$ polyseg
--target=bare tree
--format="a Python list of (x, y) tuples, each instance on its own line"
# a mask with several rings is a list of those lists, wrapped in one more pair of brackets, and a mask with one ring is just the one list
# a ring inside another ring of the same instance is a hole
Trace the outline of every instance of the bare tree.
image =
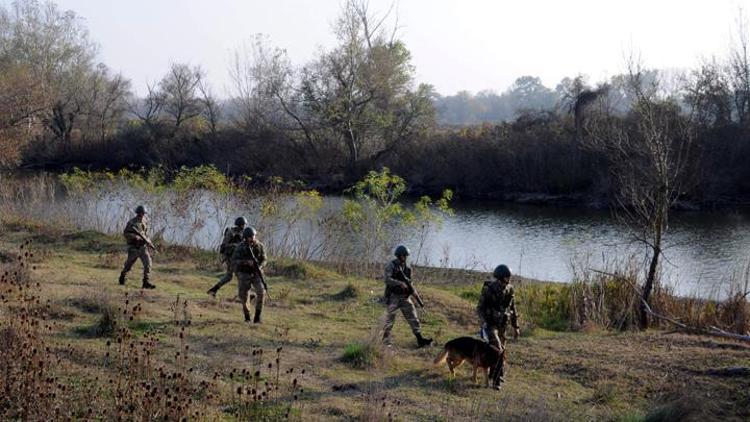
[(161, 81), (159, 87), (164, 101), (163, 110), (166, 114), (172, 117), (174, 121), (174, 128), (178, 129), (183, 123), (200, 115), (203, 108), (198, 93), (198, 87), (205, 73), (198, 67), (191, 67), (185, 64), (172, 64), (169, 71)]
[(715, 126), (724, 126), (732, 121), (732, 109), (730, 89), (724, 70), (721, 65), (716, 59), (704, 61), (698, 68), (692, 71), (684, 81), (685, 99), (693, 116), (693, 120), (702, 127)]
[(208, 124), (211, 134), (216, 134), (217, 132), (219, 122), (221, 118), (222, 110), (221, 105), (213, 93), (212, 90), (203, 77), (198, 83), (197, 88), (200, 95), (199, 100), (202, 106), (202, 114)]
[(147, 94), (143, 99), (135, 98), (129, 103), (130, 111), (140, 119), (151, 131), (155, 130), (160, 122), (161, 115), (165, 102), (164, 94), (153, 85), (151, 84), (147, 84)]
[(235, 112), (232, 118), (235, 125), (248, 132), (256, 132), (262, 127), (269, 123), (271, 111), (275, 102), (273, 88), (279, 88), (281, 84), (273, 84), (274, 80), (282, 78), (285, 69), (290, 66), (283, 51), (270, 49), (267, 46), (267, 38), (257, 33), (253, 40), (234, 51), (229, 71), (234, 85), (232, 95)]
[(233, 104), (235, 111), (233, 118), (234, 123), (245, 131), (252, 135), (268, 130), (279, 130), (288, 134), (294, 149), (300, 157), (306, 157), (305, 148), (316, 158), (318, 151), (317, 146), (320, 141), (315, 123), (301, 105), (301, 93), (297, 76), (284, 50), (269, 47), (267, 38), (258, 33), (252, 42), (235, 51), (229, 73), (234, 81)]
[(56, 94), (50, 110), (44, 117), (48, 127), (57, 139), (61, 141), (64, 148), (71, 148), (71, 135), (74, 128), (81, 127), (85, 120), (86, 104), (86, 96), (88, 87), (89, 69), (83, 66), (73, 70), (67, 75), (65, 83), (58, 86), (56, 90)]
[(733, 91), (734, 103), (739, 123), (743, 125), (750, 121), (750, 35), (748, 32), (747, 21), (744, 17), (742, 9), (739, 9), (736, 25), (736, 38), (730, 51), (728, 67), (729, 69), (729, 81)]
[(130, 92), (130, 81), (119, 74), (109, 77), (105, 69), (101, 79), (97, 82), (101, 87), (101, 94), (98, 99), (95, 109), (95, 118), (99, 132), (99, 138), (103, 140), (111, 136), (127, 111), (127, 104), (126, 99)]
[(692, 127), (687, 117), (681, 114), (679, 106), (671, 98), (658, 98), (658, 80), (644, 80), (644, 71), (639, 63), (632, 60), (629, 64), (628, 85), (635, 100), (629, 114), (623, 119), (608, 115), (592, 116), (586, 126), (589, 145), (605, 153), (609, 161), (613, 176), (617, 183), (615, 198), (617, 202), (615, 212), (618, 217), (630, 227), (635, 239), (648, 247), (650, 256), (642, 292), (642, 303), (640, 315), (640, 326), (645, 329), (649, 324), (649, 316), (646, 306), (657, 282), (660, 262), (665, 249), (664, 236), (668, 229), (670, 210), (683, 192), (689, 179), (688, 168), (693, 136)]

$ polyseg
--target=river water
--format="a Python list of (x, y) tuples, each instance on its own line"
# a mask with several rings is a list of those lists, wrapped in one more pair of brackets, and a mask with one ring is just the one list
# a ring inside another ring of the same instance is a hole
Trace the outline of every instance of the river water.
[[(570, 280), (573, 274), (572, 265), (582, 268), (605, 269), (613, 260), (633, 257), (644, 264), (644, 245), (633, 242), (627, 227), (617, 223), (610, 212), (584, 209), (513, 205), (473, 204), (457, 204), (455, 215), (445, 221), (443, 228), (430, 238), (426, 261), (435, 264), (448, 257), (451, 266), (487, 269), (498, 263), (508, 263), (526, 277), (562, 282)], [(674, 286), (679, 293), (687, 295), (711, 296), (724, 294), (731, 280), (741, 278), (750, 260), (750, 211), (724, 211), (720, 212), (685, 212), (673, 214), (666, 238), (667, 249), (662, 270), (664, 280)]]
[[(394, 243), (404, 243), (413, 250), (412, 258), (423, 265), (481, 270), (489, 271), (500, 263), (509, 264), (518, 274), (535, 279), (563, 282), (571, 281), (575, 268), (606, 269), (615, 260), (635, 259), (645, 268), (645, 246), (632, 242), (627, 227), (617, 223), (607, 211), (585, 209), (479, 203), (453, 203), (454, 214), (448, 217), (424, 239), (409, 231), (394, 238)], [(323, 235), (315, 218), (297, 222), (295, 231), (287, 230), (287, 215), (272, 222), (261, 220), (261, 205), (212, 197), (208, 194), (195, 196), (180, 205), (180, 212), (175, 212), (173, 200), (162, 197), (161, 205), (149, 203), (149, 197), (109, 191), (94, 198), (60, 198), (52, 208), (73, 210), (69, 213), (80, 217), (79, 226), (115, 233), (121, 231), (135, 203), (143, 203), (155, 209), (151, 216), (155, 226), (166, 228), (160, 233), (168, 241), (211, 249), (217, 246), (223, 228), (239, 215), (247, 216), (252, 224), (263, 228), (265, 239), (284, 237), (288, 251), (290, 242), (305, 243), (306, 256), (314, 256), (315, 238)], [(737, 211), (673, 213), (666, 239), (667, 246), (661, 279), (674, 286), (679, 294), (716, 297), (725, 295), (729, 281), (745, 278), (750, 258), (750, 211)], [(325, 197), (322, 212), (336, 210), (342, 206), (343, 200), (339, 197)]]

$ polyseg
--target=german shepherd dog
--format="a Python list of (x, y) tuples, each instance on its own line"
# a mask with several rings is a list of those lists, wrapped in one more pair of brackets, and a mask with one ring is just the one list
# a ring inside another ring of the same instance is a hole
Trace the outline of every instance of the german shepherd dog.
[(434, 361), (434, 365), (439, 365), (446, 361), (452, 377), (455, 377), (455, 368), (459, 367), (464, 361), (468, 361), (473, 367), (473, 381), (476, 385), (478, 368), (482, 368), (482, 372), (485, 376), (485, 386), (489, 386), (489, 378), (491, 373), (496, 367), (501, 359), (505, 360), (505, 353), (494, 346), (492, 346), (485, 342), (471, 337), (460, 337), (450, 341), (445, 344), (444, 348)]

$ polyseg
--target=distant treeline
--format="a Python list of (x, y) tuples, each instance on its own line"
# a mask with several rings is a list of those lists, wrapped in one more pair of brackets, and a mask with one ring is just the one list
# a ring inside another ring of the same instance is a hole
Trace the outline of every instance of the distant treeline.
[(564, 78), (553, 90), (543, 85), (540, 78), (532, 76), (523, 76), (516, 79), (511, 87), (500, 94), (490, 90), (481, 91), (476, 94), (466, 91), (461, 91), (453, 95), (446, 96), (436, 95), (434, 103), (437, 114), (437, 121), (439, 125), (448, 126), (463, 126), (476, 125), (489, 122), (494, 123), (509, 122), (515, 120), (519, 115), (533, 111), (553, 111), (559, 109), (567, 100), (574, 80), (570, 78)]
[[(370, 25), (382, 19), (369, 13), (365, 2), (346, 2), (334, 29), (339, 43), (303, 65), (292, 65), (283, 50), (271, 47), (261, 35), (236, 50), (229, 69), (234, 85), (229, 99), (218, 99), (201, 67), (175, 63), (143, 96), (135, 96), (128, 80), (97, 61), (96, 49), (80, 19), (72, 12), (59, 10), (53, 3), (21, 0), (0, 11), (0, 167), (62, 169), (76, 166), (89, 169), (194, 166), (209, 163), (230, 174), (299, 179), (321, 189), (341, 190), (369, 170), (386, 166), (405, 178), (415, 192), (438, 193), (448, 187), (464, 198), (559, 200), (605, 205), (612, 199), (613, 181), (605, 153), (586, 143), (591, 122), (617, 121), (620, 128), (640, 124), (631, 111), (634, 95), (626, 74), (592, 85), (583, 75), (563, 79), (554, 89), (546, 88), (537, 77), (521, 76), (506, 92), (440, 96), (428, 85), (416, 83), (409, 50), (386, 25)], [(707, 204), (741, 203), (750, 200), (750, 58), (745, 31), (728, 57), (707, 61), (694, 70), (676, 75), (653, 70), (640, 73), (639, 87), (651, 87), (662, 104), (672, 104), (692, 127), (691, 181), (680, 195), (686, 203)], [(589, 115), (607, 117), (588, 120)]]

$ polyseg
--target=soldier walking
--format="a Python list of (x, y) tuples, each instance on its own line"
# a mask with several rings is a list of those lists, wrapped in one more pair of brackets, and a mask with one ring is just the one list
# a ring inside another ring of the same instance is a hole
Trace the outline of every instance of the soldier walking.
[(239, 289), (238, 291), (243, 310), (245, 322), (251, 322), (250, 313), (247, 305), (249, 292), (253, 287), (256, 293), (255, 300), (255, 314), (253, 319), (253, 323), (261, 323), (261, 315), (266, 294), (266, 288), (262, 271), (262, 267), (266, 261), (266, 257), (263, 244), (256, 240), (257, 231), (252, 227), (248, 227), (243, 230), (243, 241), (235, 248), (231, 258), (231, 262), (234, 270), (237, 273)]
[(148, 225), (145, 218), (147, 213), (146, 208), (142, 205), (138, 205), (135, 210), (136, 216), (128, 221), (123, 233), (125, 237), (128, 247), (128, 255), (122, 271), (119, 278), (119, 284), (124, 286), (127, 274), (130, 271), (136, 260), (140, 259), (143, 266), (143, 273), (142, 288), (147, 289), (153, 289), (157, 287), (149, 282), (151, 270), (152, 262), (151, 256), (148, 249), (154, 247), (148, 236)]
[(247, 221), (244, 217), (238, 217), (235, 221), (235, 226), (230, 228), (225, 228), (224, 235), (219, 251), (222, 256), (222, 260), (226, 266), (226, 274), (211, 288), (206, 292), (214, 298), (219, 289), (224, 285), (230, 282), (233, 276), (234, 272), (231, 261), (231, 258), (236, 246), (242, 242), (242, 237)]
[(383, 342), (387, 345), (392, 345), (391, 332), (395, 321), (396, 313), (400, 309), (411, 328), (417, 340), (418, 347), (423, 347), (431, 344), (433, 340), (422, 336), (421, 331), (421, 324), (417, 314), (415, 306), (411, 298), (413, 292), (406, 280), (411, 280), (412, 270), (407, 264), (407, 258), (409, 255), (409, 249), (402, 245), (396, 248), (395, 253), (396, 258), (388, 263), (385, 268), (384, 281), (385, 279), (385, 297), (387, 308), (386, 318), (383, 330)]
[(509, 321), (514, 330), (514, 340), (519, 336), (518, 315), (515, 304), (513, 287), (510, 283), (511, 271), (507, 265), (498, 265), (493, 272), (494, 281), (485, 282), (481, 294), (477, 308), (477, 312), (488, 337), (490, 344), (496, 347), (501, 351), (502, 357), (491, 373), (493, 380), (493, 388), (499, 391), (504, 380), (504, 355), (506, 340), (505, 332)]

